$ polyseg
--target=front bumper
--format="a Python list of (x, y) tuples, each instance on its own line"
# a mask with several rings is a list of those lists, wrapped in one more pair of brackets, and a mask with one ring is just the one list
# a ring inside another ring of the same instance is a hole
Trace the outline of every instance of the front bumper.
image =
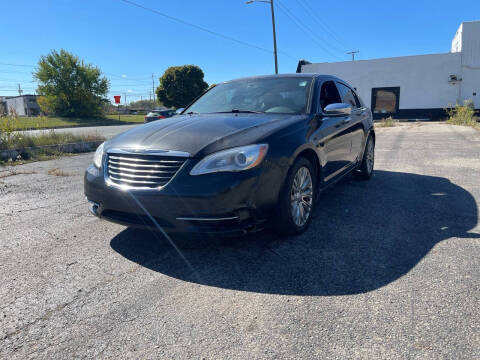
[(102, 219), (133, 227), (153, 229), (170, 233), (188, 233), (230, 235), (236, 235), (259, 230), (263, 227), (275, 208), (277, 198), (272, 186), (268, 186), (262, 166), (247, 171), (234, 173), (219, 173), (196, 176), (188, 175), (193, 165), (189, 159), (186, 164), (172, 180), (160, 190), (123, 190), (106, 182), (103, 171), (91, 166), (85, 171), (85, 194), (91, 205), (91, 212)]

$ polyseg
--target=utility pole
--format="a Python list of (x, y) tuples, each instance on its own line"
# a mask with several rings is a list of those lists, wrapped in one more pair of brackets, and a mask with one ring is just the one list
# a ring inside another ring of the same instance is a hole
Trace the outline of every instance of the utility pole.
[(247, 3), (245, 4), (250, 4), (255, 2), (259, 2), (270, 3), (271, 7), (272, 23), (273, 34), (274, 52), (275, 70), (275, 74), (278, 74), (278, 60), (277, 53), (276, 32), (275, 20), (274, 5), (274, 0), (250, 0), (245, 2)]
[(271, 8), (272, 20), (273, 34), (274, 48), (275, 68), (275, 74), (278, 74), (278, 63), (277, 52), (276, 33), (275, 19), (274, 8), (274, 0), (270, 0)]
[(356, 51), (347, 52), (347, 54), (351, 54), (352, 56), (352, 62), (356, 61), (355, 60), (355, 54), (359, 53), (360, 51), (358, 50), (354, 50)]
[(22, 88), (21, 90), (21, 86), (22, 85), (18, 84), (18, 90), (19, 96), (21, 96), (23, 92)]
[(153, 99), (153, 103), (155, 103), (155, 97), (154, 82), (154, 75), (152, 72), (152, 89)]

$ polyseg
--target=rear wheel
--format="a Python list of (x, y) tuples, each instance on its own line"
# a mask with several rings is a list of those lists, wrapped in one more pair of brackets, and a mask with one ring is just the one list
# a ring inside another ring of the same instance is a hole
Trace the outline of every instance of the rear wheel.
[(316, 185), (316, 176), (313, 165), (306, 158), (298, 158), (290, 169), (285, 182), (279, 201), (280, 212), (276, 221), (277, 225), (276, 230), (283, 235), (294, 235), (303, 233), (307, 229), (310, 222), (315, 201)]
[(365, 149), (362, 161), (358, 172), (360, 177), (367, 180), (371, 178), (373, 174), (374, 162), (374, 153), (375, 143), (372, 136), (369, 135)]

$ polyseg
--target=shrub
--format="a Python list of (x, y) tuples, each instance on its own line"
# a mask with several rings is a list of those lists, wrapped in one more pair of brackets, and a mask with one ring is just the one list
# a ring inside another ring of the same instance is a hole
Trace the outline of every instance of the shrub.
[(448, 123), (456, 125), (472, 126), (476, 126), (476, 121), (474, 117), (475, 112), (474, 109), (474, 105), (472, 100), (465, 100), (462, 106), (457, 103), (455, 107), (450, 109), (446, 109), (448, 116), (449, 116)]
[(398, 120), (393, 119), (391, 116), (385, 119), (382, 119), (378, 124), (379, 127), (393, 127), (397, 125), (398, 121)]

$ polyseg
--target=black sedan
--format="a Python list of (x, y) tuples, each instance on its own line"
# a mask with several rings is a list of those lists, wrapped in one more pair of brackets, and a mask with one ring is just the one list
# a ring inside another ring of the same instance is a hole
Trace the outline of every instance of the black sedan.
[(181, 115), (134, 128), (104, 143), (97, 149), (92, 164), (85, 173), (85, 194), (91, 205), (91, 211), (100, 218), (129, 226), (157, 229), (166, 233), (235, 234), (256, 231), (270, 224), (282, 234), (300, 234), (309, 226), (318, 193), (352, 171), (367, 180), (373, 173), (375, 137), (371, 113), (349, 84), (335, 77), (315, 74), (290, 74), (247, 78), (221, 83), (209, 90), (183, 111)]

